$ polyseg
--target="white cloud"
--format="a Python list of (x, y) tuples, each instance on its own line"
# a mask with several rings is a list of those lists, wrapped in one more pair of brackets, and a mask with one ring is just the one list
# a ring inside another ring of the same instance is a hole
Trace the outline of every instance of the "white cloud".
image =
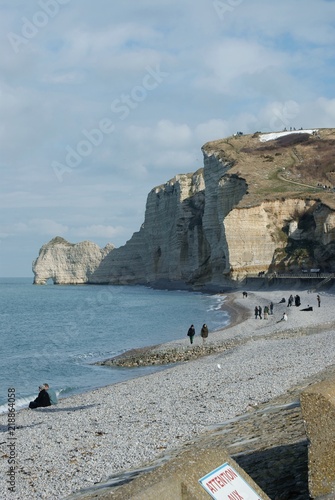
[(169, 120), (161, 120), (153, 127), (130, 126), (127, 131), (127, 135), (131, 141), (135, 141), (138, 143), (149, 142), (156, 148), (172, 148), (185, 147), (190, 144), (192, 137), (192, 133), (190, 127), (186, 124), (176, 124)]
[(218, 139), (229, 135), (230, 129), (228, 122), (220, 119), (212, 119), (204, 123), (201, 123), (195, 127), (195, 132), (196, 136), (200, 142), (200, 143), (204, 143)]
[(76, 228), (72, 230), (72, 234), (77, 237), (86, 238), (113, 238), (119, 235), (125, 234), (125, 229), (121, 226), (115, 226), (117, 227), (110, 226), (106, 226), (99, 224), (101, 225), (95, 225), (87, 226)]
[(188, 125), (184, 124), (174, 124), (168, 120), (162, 120), (158, 122), (156, 130), (154, 132), (154, 138), (158, 144), (167, 147), (175, 147), (180, 145), (185, 146), (190, 142), (192, 136), (191, 131)]
[(300, 106), (295, 100), (289, 100), (284, 102), (275, 101), (268, 104), (262, 111), (263, 119), (268, 125), (268, 130), (273, 131), (280, 131), (286, 128), (294, 127), (299, 119), (300, 111)]
[[(197, 85), (219, 93), (232, 94), (240, 93), (243, 88), (239, 81), (256, 74), (261, 79), (264, 72), (270, 69), (273, 71), (274, 69), (283, 68), (287, 59), (287, 54), (286, 56), (278, 51), (273, 50), (260, 43), (236, 38), (227, 38), (224, 42), (218, 43), (208, 48), (204, 52), (203, 56), (207, 69), (205, 77), (199, 78)], [(248, 89), (244, 89), (242, 93), (246, 93)]]
[(69, 229), (67, 226), (58, 223), (52, 220), (48, 219), (32, 219), (25, 222), (14, 223), (11, 227), (7, 226), (8, 228), (8, 234), (14, 235), (30, 233), (28, 234), (40, 234), (52, 236), (53, 235), (63, 235), (67, 233)]
[(321, 97), (317, 100), (317, 104), (326, 116), (328, 120), (329, 118), (334, 125), (335, 119), (335, 99), (326, 99)]
[(70, 71), (68, 72), (56, 72), (53, 74), (48, 73), (42, 76), (42, 82), (48, 84), (52, 84), (56, 85), (63, 84), (70, 85), (83, 83), (85, 78), (83, 73), (76, 71)]
[[(0, 139), (1, 143), (0, 230), (2, 240), (0, 260), (8, 262), (6, 273), (30, 274), (30, 261), (24, 273), (16, 268), (22, 240), (28, 253), (36, 257), (41, 243), (60, 233), (70, 240), (77, 239), (111, 240), (117, 245), (123, 244), (143, 221), (147, 193), (156, 185), (164, 183), (178, 173), (194, 171), (202, 165), (201, 145), (236, 132), (270, 131), (290, 126), (310, 128), (335, 125), (335, 105), (333, 83), (335, 43), (334, 3), (321, 0), (266, 2), (259, 0), (235, 2), (222, 19), (216, 12), (211, 1), (146, 0), (117, 2), (108, 0), (69, 2), (15, 54), (6, 36), (10, 32), (21, 33), (23, 16), (32, 19), (40, 3), (4, 0), (1, 4), (0, 28), (4, 39), (0, 47)], [(103, 118), (111, 119), (115, 128), (113, 133), (104, 135), (103, 141), (59, 182), (51, 167), (53, 161), (66, 162), (66, 146), (74, 148), (85, 139), (82, 131), (97, 128)], [(132, 90), (142, 86), (149, 67), (158, 68), (166, 75), (140, 101), (132, 98)], [(117, 98), (127, 108), (126, 116), (112, 111), (111, 105)]]

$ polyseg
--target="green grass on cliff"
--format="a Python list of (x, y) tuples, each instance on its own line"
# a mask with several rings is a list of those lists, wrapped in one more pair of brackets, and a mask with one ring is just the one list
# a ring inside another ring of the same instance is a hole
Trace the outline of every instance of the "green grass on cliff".
[(258, 133), (251, 135), (232, 137), (207, 143), (203, 148), (207, 153), (216, 152), (220, 158), (234, 162), (234, 166), (230, 169), (229, 174), (234, 174), (246, 180), (248, 187), (248, 192), (239, 203), (239, 207), (252, 206), (266, 200), (271, 201), (284, 198), (314, 199), (328, 205), (331, 209), (335, 209), (335, 192), (319, 186), (335, 187), (335, 129), (320, 129), (315, 137), (305, 133), (293, 134), (267, 142), (260, 142)]

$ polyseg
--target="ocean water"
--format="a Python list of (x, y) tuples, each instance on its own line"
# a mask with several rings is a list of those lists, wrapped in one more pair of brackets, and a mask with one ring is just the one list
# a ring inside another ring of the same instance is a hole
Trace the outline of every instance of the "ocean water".
[(24, 407), (37, 396), (39, 384), (46, 382), (62, 397), (140, 376), (163, 368), (149, 367), (127, 369), (95, 366), (93, 362), (117, 355), (130, 349), (163, 343), (185, 337), (190, 323), (195, 324), (197, 336), (203, 323), (207, 323), (211, 332), (229, 323), (229, 317), (222, 307), (224, 296), (179, 291), (157, 290), (141, 286), (59, 286), (51, 284), (36, 287), (29, 278), (0, 278), (0, 413), (6, 411), (7, 389), (15, 387), (17, 408)]

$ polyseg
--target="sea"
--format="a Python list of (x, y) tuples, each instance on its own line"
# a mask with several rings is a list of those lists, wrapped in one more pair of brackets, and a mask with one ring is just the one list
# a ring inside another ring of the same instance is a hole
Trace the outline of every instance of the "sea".
[(172, 290), (158, 290), (143, 286), (77, 285), (55, 285), (51, 283), (42, 286), (32, 285), (32, 278), (0, 278), (0, 314), (1, 318), (0, 341), (0, 414), (7, 411), (8, 388), (15, 389), (16, 399), (16, 409), (27, 407), (30, 401), (36, 398), (39, 385), (46, 382), (53, 387), (61, 398), (148, 374), (165, 368), (159, 367), (124, 368), (97, 366), (94, 362), (116, 356), (128, 350), (185, 338), (189, 326), (193, 323), (199, 336), (202, 324), (207, 323), (210, 332), (229, 324), (229, 316), (224, 307), (224, 295)]

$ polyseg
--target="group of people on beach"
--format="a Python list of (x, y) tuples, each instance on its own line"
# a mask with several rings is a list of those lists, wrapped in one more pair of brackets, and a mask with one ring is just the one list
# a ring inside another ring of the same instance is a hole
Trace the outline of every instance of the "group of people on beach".
[(48, 383), (45, 383), (39, 386), (39, 393), (37, 397), (34, 401), (29, 402), (29, 407), (30, 409), (34, 409), (40, 407), (46, 407), (57, 404), (58, 403), (58, 399), (55, 391), (51, 388), (50, 387)]
[(295, 297), (291, 294), (287, 302), (287, 307), (291, 307), (293, 304), (294, 303), (296, 307), (299, 307), (301, 304), (301, 300), (299, 295), (295, 295)]
[[(269, 306), (265, 305), (263, 311), (261, 306), (255, 306), (255, 319), (262, 319), (262, 311), (263, 313), (264, 319), (267, 319), (269, 314), (272, 315), (273, 313), (273, 308), (274, 306), (272, 301)], [(297, 307), (301, 307), (301, 300), (298, 294), (294, 296), (291, 294), (287, 300), (287, 307), (291, 307), (293, 304)], [(282, 317), (277, 323), (281, 321), (288, 321), (288, 316), (286, 312), (284, 312)], [(308, 305), (307, 307), (300, 311), (313, 311), (313, 307)], [(322, 306), (321, 305), (321, 298), (319, 294), (317, 294), (317, 299), (318, 307)], [(285, 304), (286, 302), (285, 296), (279, 302), (279, 304)], [(243, 292), (243, 297), (245, 297), (245, 292)]]
[[(203, 345), (208, 337), (208, 332), (209, 334), (208, 328), (206, 324), (203, 324), (203, 325), (201, 329), (200, 336), (202, 337), (203, 343)], [(193, 344), (193, 339), (195, 335), (195, 328), (193, 324), (189, 327), (187, 334), (187, 335), (190, 339), (190, 343)]]
[(274, 305), (272, 301), (271, 301), (269, 305), (264, 306), (264, 308), (263, 310), (261, 306), (255, 306), (255, 319), (260, 318), (258, 319), (262, 319), (262, 312), (264, 316), (264, 319), (267, 319), (269, 314), (272, 315), (273, 315), (273, 311)]

